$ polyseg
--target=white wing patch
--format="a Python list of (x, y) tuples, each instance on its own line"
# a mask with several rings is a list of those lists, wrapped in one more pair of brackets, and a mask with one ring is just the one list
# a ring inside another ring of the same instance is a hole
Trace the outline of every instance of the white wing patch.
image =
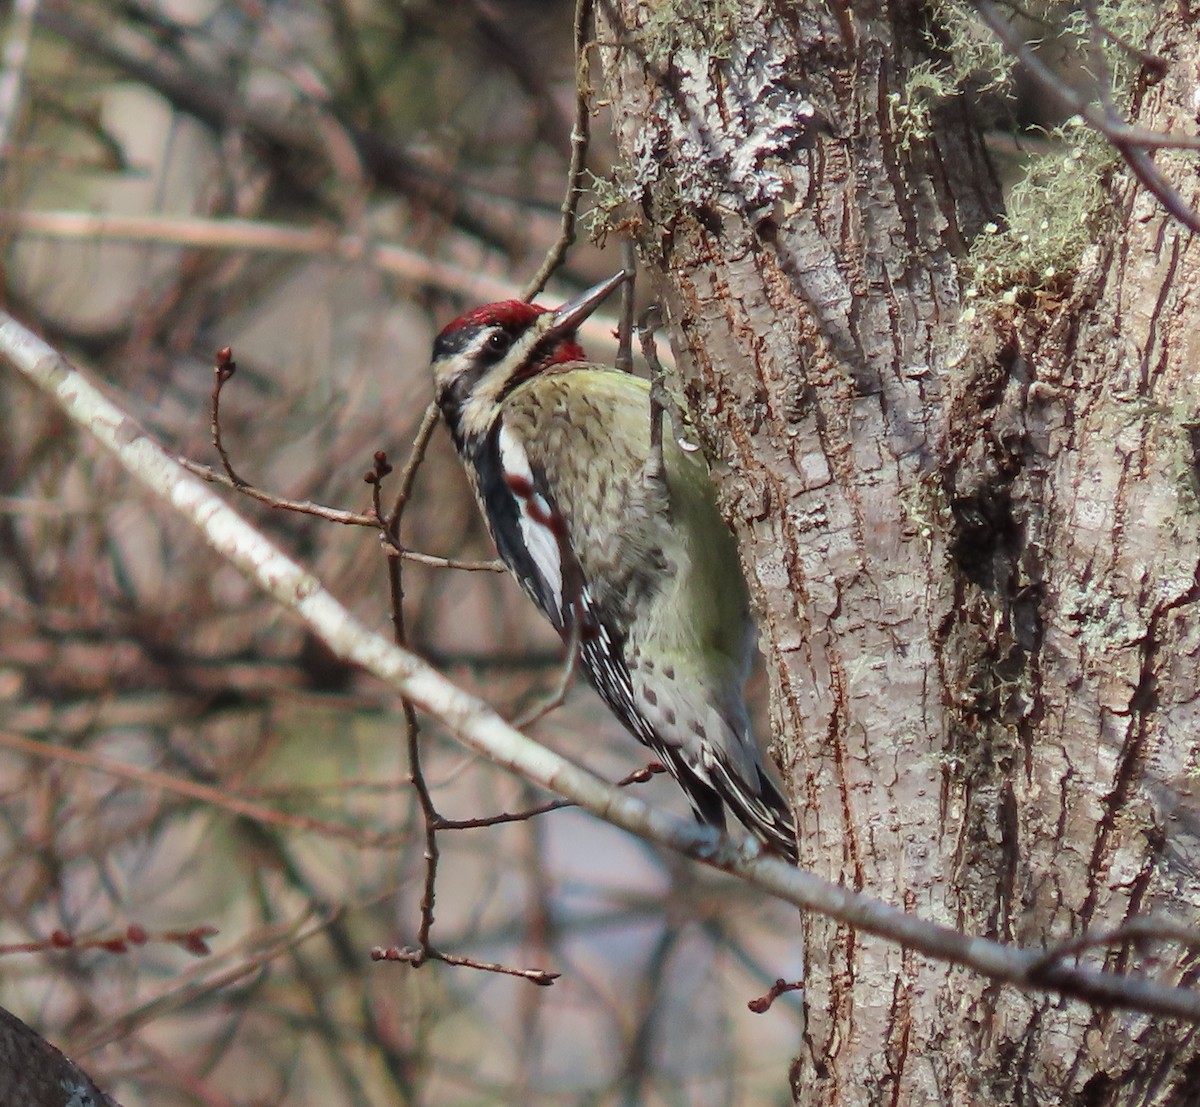
[(563, 585), (562, 559), (559, 536), (554, 532), (552, 508), (543, 495), (537, 491), (526, 451), (518, 438), (502, 425), (498, 437), (499, 458), (506, 485), (518, 503), (518, 515), (521, 538), (538, 571), (550, 588), (560, 623), (564, 622), (562, 593)]

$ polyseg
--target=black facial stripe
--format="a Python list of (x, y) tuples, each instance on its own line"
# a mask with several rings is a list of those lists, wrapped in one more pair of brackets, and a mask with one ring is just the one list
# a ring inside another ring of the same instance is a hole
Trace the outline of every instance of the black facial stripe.
[(435, 341), (433, 348), (433, 362), (448, 358), (463, 358), (466, 368), (444, 386), (438, 394), (437, 402), (459, 448), (463, 445), (460, 422), (461, 410), (484, 375), (497, 362), (502, 359), (508, 349), (490, 349), (488, 343), (490, 338), (498, 333), (507, 333), (501, 328), (493, 325), (479, 324), (440, 335)]
[(465, 445), (461, 422), (462, 401), (455, 395), (456, 389), (452, 385), (440, 391), (436, 397), (439, 408), (450, 432), (457, 448), (461, 451)]
[(497, 403), (502, 403), (519, 385), (542, 372), (552, 364), (554, 349), (562, 340), (561, 336), (546, 335), (532, 346), (520, 372), (513, 373), (505, 383), (497, 398)]
[(483, 325), (466, 327), (440, 334), (434, 342), (432, 354), (434, 362), (449, 356), (456, 355), (466, 350), (478, 337), (481, 332), (487, 328)]
[[(466, 354), (483, 367), (490, 367), (503, 359), (520, 336), (520, 332), (513, 328), (498, 324), (478, 324), (439, 335), (434, 344), (432, 355), (434, 362), (446, 357)], [(504, 338), (502, 342), (495, 342), (499, 338)]]

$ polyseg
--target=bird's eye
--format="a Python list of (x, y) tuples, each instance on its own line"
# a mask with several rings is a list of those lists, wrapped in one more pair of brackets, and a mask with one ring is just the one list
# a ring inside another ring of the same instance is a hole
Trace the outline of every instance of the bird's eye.
[(512, 338), (506, 331), (494, 331), (489, 336), (486, 342), (485, 347), (488, 353), (492, 355), (503, 355), (508, 351), (512, 343)]

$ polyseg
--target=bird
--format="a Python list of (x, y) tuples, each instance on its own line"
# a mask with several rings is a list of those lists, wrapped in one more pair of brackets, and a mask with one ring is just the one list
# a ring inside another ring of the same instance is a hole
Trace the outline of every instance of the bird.
[(577, 657), (585, 675), (617, 718), (659, 760), (682, 788), (700, 822), (724, 830), (726, 809), (771, 851), (797, 862), (795, 818), (753, 738), (743, 692), (756, 646), (756, 631), (733, 535), (718, 509), (707, 462), (695, 447), (661, 431), (661, 408), (653, 416), (650, 381), (587, 359), (576, 329), (629, 276), (622, 271), (553, 310), (517, 299), (487, 304), (460, 315), (435, 337), (431, 367), (437, 403), (502, 561)]

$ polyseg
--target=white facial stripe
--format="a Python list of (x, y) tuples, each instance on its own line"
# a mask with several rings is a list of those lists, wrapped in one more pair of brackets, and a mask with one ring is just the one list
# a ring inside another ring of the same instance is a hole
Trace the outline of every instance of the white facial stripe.
[(549, 526), (538, 520), (549, 517), (549, 504), (541, 494), (535, 491), (534, 479), (525, 450), (518, 439), (502, 424), (498, 437), (499, 456), (502, 470), (506, 478), (516, 478), (507, 484), (510, 489), (523, 482), (530, 490), (529, 494), (522, 495), (514, 489), (513, 494), (519, 506), (519, 522), (522, 539), (539, 573), (549, 585), (560, 622), (563, 622), (562, 601), (562, 567), (559, 540)]

